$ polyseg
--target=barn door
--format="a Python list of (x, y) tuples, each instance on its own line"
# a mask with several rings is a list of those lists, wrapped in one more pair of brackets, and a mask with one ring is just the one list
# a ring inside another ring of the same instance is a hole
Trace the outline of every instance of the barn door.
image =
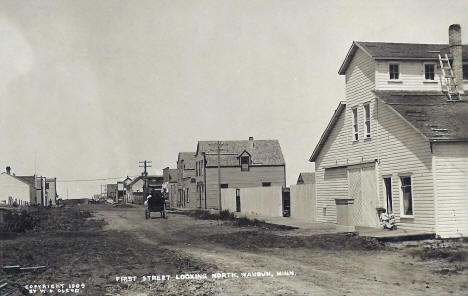
[(378, 217), (376, 209), (377, 205), (377, 191), (375, 169), (374, 167), (366, 167), (360, 168), (348, 169), (349, 197), (354, 199), (353, 216), (353, 225), (358, 226), (377, 227), (379, 223)]

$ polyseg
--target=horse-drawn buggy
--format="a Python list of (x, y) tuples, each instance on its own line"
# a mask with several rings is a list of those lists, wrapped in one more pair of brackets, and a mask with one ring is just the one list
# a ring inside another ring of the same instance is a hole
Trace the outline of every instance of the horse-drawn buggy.
[(153, 190), (150, 195), (147, 199), (145, 203), (145, 218), (148, 219), (151, 217), (151, 212), (159, 212), (162, 218), (167, 218), (166, 211), (166, 201), (165, 196), (163, 192), (159, 190)]

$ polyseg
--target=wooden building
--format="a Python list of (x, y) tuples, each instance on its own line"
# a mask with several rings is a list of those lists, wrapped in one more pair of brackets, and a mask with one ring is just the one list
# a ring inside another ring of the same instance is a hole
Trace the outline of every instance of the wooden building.
[[(379, 221), (376, 208), (384, 208), (395, 215), (397, 226), (403, 229), (434, 233), (442, 237), (468, 236), (468, 99), (463, 94), (463, 89), (467, 89), (468, 69), (462, 62), (468, 62), (468, 46), (461, 44), (460, 26), (452, 25), (449, 29), (449, 44), (414, 44), (371, 42), (353, 42), (351, 47), (338, 73), (345, 76), (346, 86), (346, 102), (340, 102), (309, 160), (315, 163), (315, 172), (317, 203), (317, 221), (337, 223), (336, 203), (347, 200), (351, 206), (353, 225), (360, 226), (378, 227)], [(446, 53), (450, 60), (455, 79), (443, 74), (440, 66), (445, 62), (438, 57), (438, 50), (443, 58)], [(461, 97), (454, 94), (450, 97), (446, 84), (450, 81), (456, 83)]]
[(163, 186), (167, 191), (167, 197), (169, 201), (169, 206), (171, 207), (175, 207), (177, 206), (178, 196), (178, 169), (171, 169), (167, 167), (163, 169)]
[[(195, 176), (197, 192), (197, 203), (204, 208), (219, 208), (219, 190), (222, 188), (238, 188), (278, 186), (286, 187), (286, 169), (285, 162), (280, 145), (278, 140), (255, 140), (251, 136), (249, 140), (227, 141), (199, 141), (195, 155)], [(220, 182), (218, 187), (218, 146), (219, 150)]]
[(178, 207), (189, 208), (193, 208), (200, 207), (200, 203), (196, 199), (195, 167), (195, 152), (180, 152), (178, 155), (177, 165), (178, 175), (178, 185), (177, 190), (178, 194), (177, 205)]

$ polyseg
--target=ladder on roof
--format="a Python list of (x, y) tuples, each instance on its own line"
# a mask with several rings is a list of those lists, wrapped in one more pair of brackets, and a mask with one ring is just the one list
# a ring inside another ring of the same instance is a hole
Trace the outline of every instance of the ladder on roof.
[(447, 53), (443, 58), (439, 52), (438, 56), (441, 70), (441, 74), (440, 76), (442, 92), (445, 93), (449, 100), (460, 100), (461, 98), (456, 79), (449, 61)]

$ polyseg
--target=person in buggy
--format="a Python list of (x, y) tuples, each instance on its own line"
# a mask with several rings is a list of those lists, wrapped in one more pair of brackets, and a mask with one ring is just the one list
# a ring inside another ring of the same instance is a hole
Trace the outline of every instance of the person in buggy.
[(148, 219), (151, 217), (151, 212), (159, 212), (162, 218), (167, 218), (166, 213), (166, 208), (165, 199), (161, 191), (153, 190), (151, 194), (147, 196), (147, 198), (145, 202), (145, 218)]

